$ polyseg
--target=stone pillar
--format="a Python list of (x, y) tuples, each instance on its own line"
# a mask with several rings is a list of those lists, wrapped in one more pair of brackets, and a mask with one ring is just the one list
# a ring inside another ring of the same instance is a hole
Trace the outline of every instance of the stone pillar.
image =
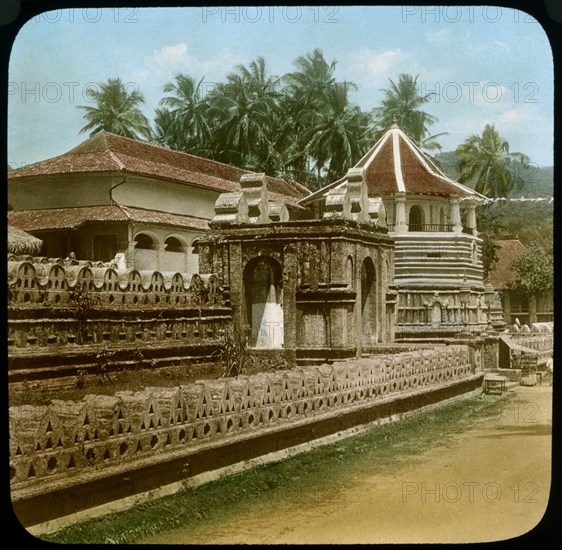
[(502, 296), (503, 316), (505, 322), (509, 325), (511, 325), (511, 304), (510, 295), (509, 291), (504, 291)]
[(164, 271), (164, 261), (166, 250), (166, 243), (163, 241), (161, 241), (157, 248), (156, 253), (157, 253), (156, 260), (157, 267), (158, 271)]
[(297, 317), (296, 294), (298, 261), (297, 256), (297, 249), (296, 245), (291, 243), (285, 246), (283, 252), (283, 315), (284, 337), (284, 348), (288, 351), (285, 355), (288, 362), (294, 366), (296, 362), (297, 332), (301, 327), (297, 327)]
[(478, 235), (477, 229), (476, 216), (476, 206), (473, 202), (469, 202), (467, 209), (467, 226), (471, 229), (474, 236)]
[(406, 217), (405, 202), (406, 198), (405, 193), (395, 193), (395, 200), (396, 210), (394, 231), (398, 234), (406, 233), (408, 231), (408, 227)]
[(450, 199), (451, 217), (452, 231), (456, 233), (462, 233), (462, 224), (461, 220), (459, 198), (455, 197)]
[(230, 299), (232, 310), (233, 323), (235, 327), (242, 327), (248, 323), (248, 313), (246, 310), (246, 302), (244, 294), (244, 279), (243, 274), (244, 267), (242, 264), (242, 252), (240, 243), (230, 244), (230, 267), (229, 271), (230, 287)]

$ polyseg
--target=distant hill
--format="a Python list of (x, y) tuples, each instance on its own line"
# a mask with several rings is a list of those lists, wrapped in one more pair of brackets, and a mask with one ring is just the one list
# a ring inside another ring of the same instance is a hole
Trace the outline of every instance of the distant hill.
[[(513, 193), (512, 197), (549, 197), (553, 196), (554, 184), (553, 166), (541, 167), (531, 164), (528, 169), (524, 169), (521, 174), (525, 181), (525, 183), (522, 189)], [(458, 181), (459, 173), (459, 159), (454, 151), (437, 153), (434, 158), (447, 176)]]

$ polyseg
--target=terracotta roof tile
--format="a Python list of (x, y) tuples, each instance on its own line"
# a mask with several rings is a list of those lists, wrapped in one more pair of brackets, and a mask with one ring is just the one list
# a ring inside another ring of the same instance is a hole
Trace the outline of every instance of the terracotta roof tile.
[[(17, 179), (35, 176), (87, 172), (98, 172), (117, 171), (167, 179), (183, 183), (207, 187), (222, 192), (232, 192), (240, 189), (239, 182), (241, 176), (250, 172), (212, 160), (176, 151), (148, 143), (119, 136), (105, 132), (101, 132), (62, 155), (10, 172), (9, 179)], [(296, 182), (290, 182), (277, 178), (268, 178), (268, 189), (278, 195), (277, 201), (284, 196), (291, 197), (298, 200), (287, 200), (284, 202), (295, 203), (309, 192), (307, 188)]]
[[(433, 195), (449, 197), (454, 195), (462, 197), (470, 196), (484, 198), (483, 196), (466, 186), (454, 181), (443, 174), (428, 157), (423, 154), (398, 126), (393, 125), (358, 162), (353, 168), (363, 168), (369, 196), (391, 195), (398, 192), (427, 195)], [(346, 184), (346, 176), (309, 195), (301, 200), (301, 204), (306, 204), (326, 194), (329, 190)]]
[(40, 210), (32, 210), (12, 211), (8, 212), (8, 223), (13, 226), (27, 231), (38, 231), (68, 229), (75, 229), (88, 222), (126, 222), (130, 220), (141, 223), (179, 227), (187, 229), (208, 230), (208, 222), (202, 219), (156, 211), (113, 205), (108, 206), (96, 206)]
[(408, 193), (447, 196), (457, 195), (462, 196), (478, 195), (475, 191), (447, 177), (423, 154), (398, 126), (393, 125), (356, 165), (356, 167), (364, 167), (366, 171), (366, 179), (370, 195), (380, 195), (391, 194), (401, 191)]

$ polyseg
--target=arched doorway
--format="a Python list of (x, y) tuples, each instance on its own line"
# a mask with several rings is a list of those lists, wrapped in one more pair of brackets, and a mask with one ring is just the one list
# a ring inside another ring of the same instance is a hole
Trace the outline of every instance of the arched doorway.
[(246, 311), (246, 317), (251, 330), (250, 346), (260, 348), (282, 348), (284, 340), (284, 334), (282, 300), (282, 286), (281, 282), (282, 272), (280, 264), (270, 257), (260, 257), (249, 262), (244, 269), (244, 280)]
[(375, 267), (371, 258), (366, 258), (363, 262), (361, 269), (361, 325), (362, 329), (361, 336), (361, 342), (363, 346), (375, 344), (376, 340), (376, 272)]
[(413, 205), (409, 211), (409, 231), (422, 231), (424, 222), (423, 210), (417, 205)]

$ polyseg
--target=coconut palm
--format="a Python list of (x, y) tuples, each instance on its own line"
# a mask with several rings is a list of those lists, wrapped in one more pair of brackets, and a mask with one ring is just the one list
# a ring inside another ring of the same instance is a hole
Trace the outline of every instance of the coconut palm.
[(157, 109), (155, 122), (157, 126), (155, 132), (165, 144), (175, 149), (195, 154), (208, 154), (211, 137), (211, 129), (209, 125), (208, 106), (202, 95), (202, 86), (204, 78), (198, 81), (188, 75), (178, 74), (173, 82), (165, 83), (164, 92), (174, 94), (160, 99), (160, 104), (168, 109)]
[(509, 152), (509, 143), (499, 134), (494, 125), (486, 124), (482, 135), (472, 135), (456, 149), (456, 155), (460, 158), (459, 169), (460, 173), (458, 181), (462, 183), (473, 184), (475, 190), (490, 197), (506, 197), (514, 190), (519, 189), (524, 185), (524, 180), (521, 176), (521, 169), (527, 169), (530, 161), (529, 157), (521, 153)]
[[(295, 59), (296, 71), (288, 74), (284, 79), (285, 85), (283, 103), (283, 111), (287, 114), (285, 130), (293, 137), (294, 141), (288, 145), (286, 158), (294, 170), (306, 175), (315, 172), (314, 183), (319, 186), (324, 178), (332, 179), (339, 177), (360, 157), (369, 125), (369, 115), (362, 113), (359, 107), (349, 102), (348, 91), (356, 89), (356, 85), (351, 82), (337, 82), (335, 76), (336, 60), (327, 63), (320, 48)], [(303, 179), (299, 173), (298, 178)]]
[(434, 150), (442, 148), (435, 140), (446, 133), (430, 136), (429, 127), (439, 121), (436, 117), (422, 110), (421, 107), (429, 101), (434, 92), (423, 95), (419, 94), (419, 87), (417, 82), (419, 75), (400, 74), (397, 83), (389, 78), (390, 84), (389, 88), (382, 90), (385, 95), (380, 107), (374, 110), (373, 115), (380, 129), (384, 130), (395, 122), (421, 149)]
[[(303, 56), (298, 57), (294, 62), (297, 70), (286, 75), (283, 79), (284, 87), (281, 102), (282, 110), (285, 116), (281, 133), (281, 140), (284, 145), (285, 158), (284, 167), (295, 177), (301, 181), (316, 185), (318, 181), (318, 174), (325, 162), (319, 158), (312, 159), (309, 154), (308, 142), (312, 137), (311, 129), (318, 125), (320, 113), (329, 112), (329, 99), (331, 91), (336, 83), (334, 75), (336, 64), (335, 59), (329, 64), (325, 59), (321, 50), (317, 48)], [(316, 151), (323, 157), (323, 153)]]
[(269, 173), (275, 172), (276, 152), (276, 140), (279, 134), (279, 125), (280, 114), (278, 101), (280, 94), (278, 89), (279, 79), (268, 75), (264, 58), (259, 57), (248, 66), (238, 65), (235, 72), (228, 74), (226, 83), (221, 83), (208, 95), (209, 111), (214, 129), (215, 157), (224, 162), (231, 163), (243, 168), (261, 169)]
[(363, 113), (357, 105), (350, 103), (347, 92), (354, 87), (348, 83), (336, 83), (331, 88), (323, 109), (316, 112), (313, 122), (308, 129), (304, 131), (302, 141), (317, 170), (318, 184), (321, 183), (323, 171), (328, 180), (332, 180), (342, 176), (348, 168), (354, 164), (360, 157), (366, 144), (365, 137), (369, 128), (369, 118), (367, 114)]
[(106, 131), (129, 138), (138, 139), (151, 137), (151, 130), (148, 121), (139, 107), (144, 103), (144, 98), (141, 92), (135, 89), (129, 91), (120, 78), (110, 78), (104, 83), (99, 83), (97, 88), (89, 87), (86, 92), (87, 98), (96, 103), (96, 106), (78, 106), (85, 111), (84, 117), (87, 123), (80, 131), (80, 133), (90, 132), (90, 137), (101, 131)]

